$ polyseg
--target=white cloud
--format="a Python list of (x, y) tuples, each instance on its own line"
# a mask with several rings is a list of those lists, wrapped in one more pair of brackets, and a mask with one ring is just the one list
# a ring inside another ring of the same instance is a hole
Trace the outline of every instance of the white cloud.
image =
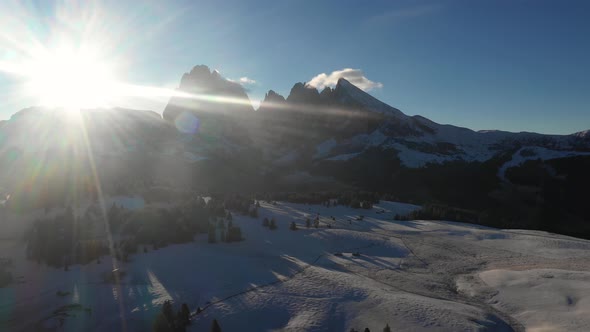
[(240, 83), (245, 84), (255, 84), (256, 82), (256, 81), (247, 77), (241, 77), (239, 80)]
[(251, 85), (256, 84), (256, 81), (247, 77), (241, 77), (238, 79), (228, 79), (229, 81), (241, 84), (242, 85)]
[(377, 88), (382, 88), (383, 84), (379, 82), (375, 82), (370, 80), (366, 77), (360, 69), (345, 68), (341, 70), (334, 71), (330, 74), (322, 73), (312, 78), (307, 84), (320, 90), (326, 87), (334, 87), (337, 83), (338, 79), (343, 78), (347, 80), (356, 86), (364, 91), (368, 91)]

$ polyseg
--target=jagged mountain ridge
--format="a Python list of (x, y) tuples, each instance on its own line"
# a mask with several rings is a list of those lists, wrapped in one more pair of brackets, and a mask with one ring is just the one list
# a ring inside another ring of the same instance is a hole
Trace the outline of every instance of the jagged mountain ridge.
[[(252, 178), (254, 173), (281, 173), (280, 169), (288, 168), (288, 172), (314, 172), (324, 164), (336, 163), (345, 171), (344, 163), (365, 158), (368, 151), (388, 160), (398, 160), (395, 167), (415, 168), (450, 162), (485, 162), (501, 154), (512, 153), (528, 146), (555, 151), (590, 152), (590, 142), (588, 131), (567, 135), (550, 135), (496, 131), (477, 132), (466, 128), (439, 124), (421, 116), (410, 116), (378, 100), (344, 79), (340, 79), (334, 88), (327, 88), (320, 92), (304, 83), (295, 84), (286, 98), (271, 90), (267, 93), (258, 110), (254, 110), (244, 88), (239, 84), (226, 79), (206, 66), (197, 66), (181, 77), (178, 90), (195, 98), (173, 96), (161, 116), (154, 112), (122, 109), (84, 111), (81, 116), (86, 132), (66, 114), (55, 110), (32, 108), (18, 112), (10, 120), (0, 122), (0, 162), (5, 169), (19, 176), (6, 176), (5, 179), (29, 176), (21, 166), (36, 158), (42, 161), (45, 155), (86, 155), (84, 140), (88, 139), (95, 162), (116, 165), (111, 167), (117, 174), (129, 174), (122, 171), (132, 160), (153, 159), (173, 161), (178, 174), (184, 174), (189, 178), (196, 164), (219, 160), (228, 165), (242, 166), (234, 161), (246, 156), (261, 169), (247, 174)], [(152, 165), (134, 165), (134, 167), (154, 169)], [(373, 165), (369, 164), (362, 172), (371, 172)], [(52, 167), (59, 168), (58, 164), (51, 162)]]
[[(420, 167), (430, 163), (439, 163), (453, 161), (485, 161), (500, 153), (529, 145), (558, 150), (573, 150), (588, 151), (590, 147), (587, 133), (583, 132), (570, 135), (549, 135), (522, 132), (486, 131), (479, 132), (451, 125), (441, 125), (421, 116), (409, 116), (394, 108), (376, 99), (344, 79), (340, 79), (334, 89), (328, 87), (320, 93), (315, 89), (302, 83), (295, 84), (287, 98), (282, 97), (271, 90), (262, 102), (259, 111), (262, 122), (273, 119), (266, 123), (266, 129), (271, 130), (277, 124), (286, 130), (278, 130), (274, 137), (279, 137), (296, 128), (300, 134), (297, 141), (315, 145), (314, 159), (344, 160), (351, 158), (368, 148), (379, 147), (387, 153), (396, 153), (407, 167)], [(279, 149), (292, 151), (293, 146), (285, 145), (284, 139), (277, 139), (280, 145)]]
[[(441, 125), (421, 116), (409, 116), (373, 97), (344, 79), (340, 79), (334, 88), (327, 87), (320, 92), (304, 83), (296, 83), (286, 98), (271, 90), (267, 93), (258, 110), (254, 110), (244, 88), (238, 83), (225, 79), (216, 71), (201, 64), (182, 76), (178, 90), (194, 97), (176, 96), (171, 98), (162, 115), (163, 121), (154, 113), (120, 109), (116, 112), (98, 111), (84, 113), (93, 130), (100, 123), (111, 122), (128, 126), (135, 121), (138, 125), (147, 121), (169, 134), (164, 145), (174, 145), (170, 140), (172, 129), (186, 135), (182, 139), (181, 148), (193, 153), (201, 148), (205, 141), (215, 141), (223, 143), (216, 146), (231, 149), (255, 146), (261, 148), (270, 163), (291, 154), (293, 162), (301, 158), (316, 162), (325, 160), (340, 161), (353, 158), (370, 148), (380, 148), (383, 152), (397, 155), (406, 167), (420, 167), (430, 163), (441, 163), (451, 161), (485, 161), (502, 152), (513, 150), (526, 146), (535, 146), (556, 150), (590, 151), (590, 140), (588, 131), (567, 135), (546, 135), (534, 133), (513, 133), (501, 131), (476, 131), (450, 125)], [(41, 111), (32, 108), (16, 113), (12, 119), (1, 124), (4, 136), (10, 137), (3, 145), (8, 145), (21, 135), (27, 136), (26, 130), (32, 115)], [(107, 144), (97, 138), (97, 151), (124, 151), (120, 144)], [(145, 140), (153, 151), (168, 150), (160, 148), (157, 135), (151, 134), (157, 139), (149, 141), (149, 134), (144, 133)], [(26, 140), (19, 144), (14, 143), (15, 148), (34, 149), (36, 145), (24, 146)], [(186, 137), (196, 137), (189, 144)], [(29, 120), (18, 121), (22, 117)], [(57, 119), (54, 115), (51, 124)]]

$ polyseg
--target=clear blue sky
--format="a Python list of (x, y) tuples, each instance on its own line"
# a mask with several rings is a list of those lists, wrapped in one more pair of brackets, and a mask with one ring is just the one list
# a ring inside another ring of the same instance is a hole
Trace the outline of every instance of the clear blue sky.
[[(183, 73), (198, 64), (206, 64), (230, 78), (247, 77), (257, 82), (246, 86), (252, 99), (261, 99), (270, 88), (286, 96), (295, 82), (308, 81), (316, 75), (346, 68), (360, 69), (368, 79), (383, 84), (369, 93), (410, 115), (419, 114), (441, 123), (448, 123), (476, 129), (494, 129), (566, 134), (590, 128), (590, 1), (540, 1), (536, 0), (454, 1), (277, 1), (181, 1), (125, 2), (120, 0), (101, 4), (102, 34), (113, 39), (112, 57), (123, 64), (121, 78), (133, 84), (174, 87)], [(28, 26), (42, 43), (60, 19), (59, 9), (65, 7), (85, 7), (72, 0), (52, 4), (48, 1), (25, 2), (18, 17), (26, 17)], [(4, 118), (35, 101), (15, 97), (19, 82), (13, 76), (0, 72), (0, 118)], [(0, 59), (8, 57), (13, 46), (0, 39)], [(84, 30), (84, 21), (76, 21), (73, 31)], [(152, 107), (160, 113), (164, 104), (155, 102)], [(9, 14), (0, 6), (3, 18)]]

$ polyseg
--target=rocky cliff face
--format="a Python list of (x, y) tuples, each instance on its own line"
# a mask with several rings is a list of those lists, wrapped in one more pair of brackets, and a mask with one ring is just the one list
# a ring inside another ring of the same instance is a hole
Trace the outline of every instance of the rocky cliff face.
[(172, 97), (163, 112), (163, 118), (176, 127), (182, 133), (201, 136), (209, 139), (220, 140), (226, 140), (236, 143), (244, 143), (250, 140), (247, 130), (254, 111), (250, 101), (243, 87), (239, 84), (223, 78), (217, 71), (211, 71), (207, 66), (201, 65), (193, 68), (190, 72), (183, 75), (178, 89), (179, 95)]

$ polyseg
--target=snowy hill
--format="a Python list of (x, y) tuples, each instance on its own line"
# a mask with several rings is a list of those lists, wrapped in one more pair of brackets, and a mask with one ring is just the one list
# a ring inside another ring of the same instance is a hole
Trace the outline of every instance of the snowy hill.
[[(394, 214), (405, 214), (419, 207), (385, 201), (368, 210), (284, 203), (262, 204), (259, 219), (236, 215), (233, 222), (241, 227), (245, 240), (241, 242), (208, 244), (205, 235), (198, 235), (193, 242), (134, 254), (128, 263), (119, 263), (120, 283), (111, 283), (104, 278), (114, 268), (108, 255), (99, 263), (70, 266), (68, 271), (44, 266), (25, 259), (25, 247), (21, 239), (4, 235), (0, 242), (3, 257), (10, 257), (14, 263), (9, 269), (16, 277), (16, 282), (0, 290), (0, 328), (4, 331), (61, 331), (150, 330), (154, 318), (164, 300), (189, 304), (193, 316), (189, 331), (205, 331), (216, 317), (224, 331), (346, 331), (351, 329), (379, 331), (388, 323), (394, 331), (497, 331), (554, 330), (584, 331), (590, 322), (587, 314), (590, 295), (587, 290), (590, 264), (590, 242), (544, 232), (495, 229), (452, 222), (414, 221), (392, 221)], [(273, 231), (261, 226), (262, 217), (276, 217), (278, 229)], [(306, 228), (304, 219), (320, 214), (320, 228)], [(16, 216), (3, 222), (21, 222), (27, 216)], [(296, 222), (298, 230), (289, 230), (290, 222)], [(196, 314), (197, 306), (204, 311)]]

